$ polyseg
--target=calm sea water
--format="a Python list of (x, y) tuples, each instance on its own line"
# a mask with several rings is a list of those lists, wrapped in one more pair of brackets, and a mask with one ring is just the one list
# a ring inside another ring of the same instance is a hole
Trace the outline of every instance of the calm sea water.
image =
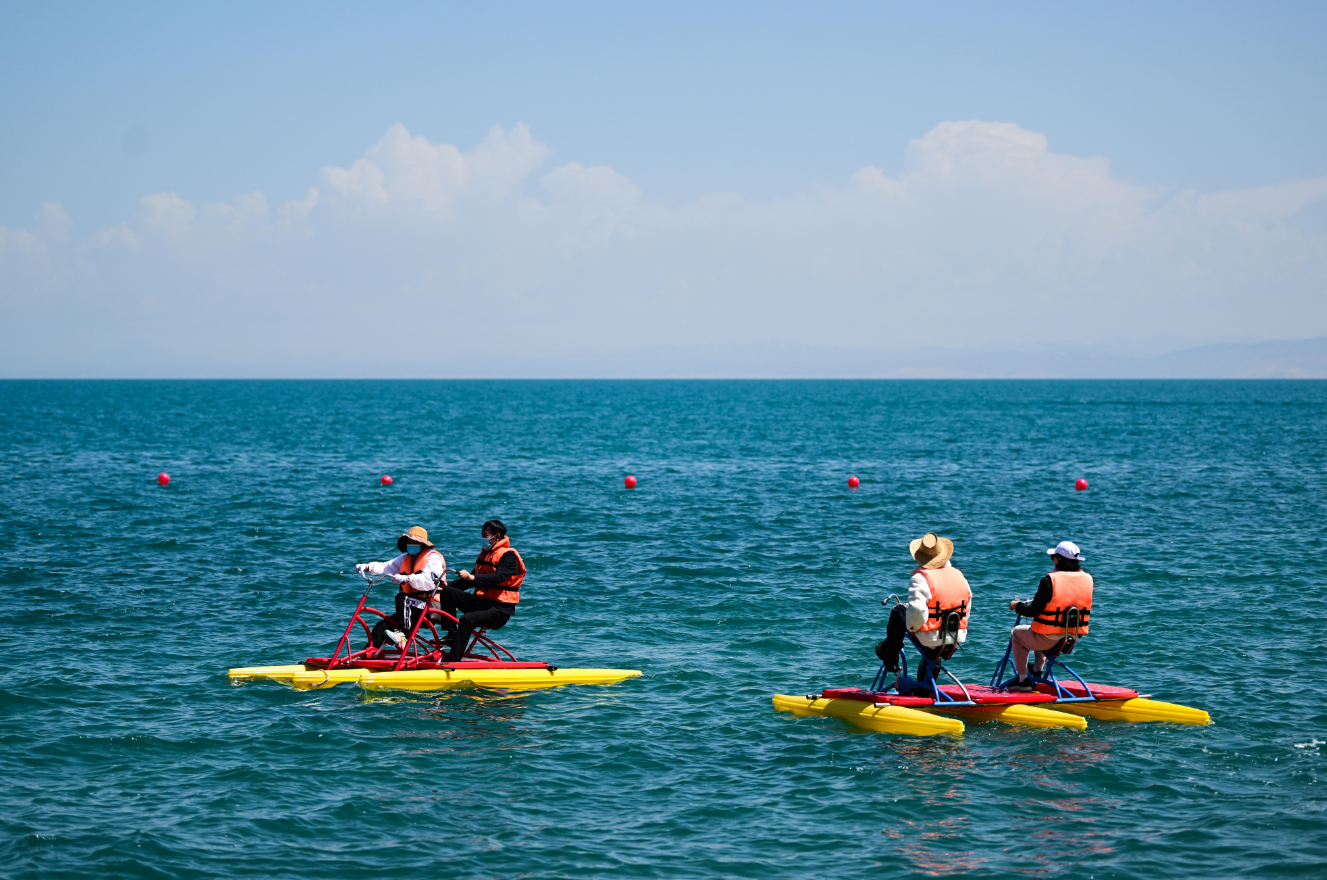
[[(1327, 382), (187, 382), (0, 382), (0, 577), (5, 613), (0, 639), (0, 875), (11, 877), (591, 877), (1322, 876), (1327, 872), (1326, 712), (1323, 705)], [(885, 617), (879, 600), (907, 585), (907, 541), (931, 529), (950, 536), (976, 595), (970, 644), (951, 666), (980, 683), (1004, 650), (1012, 595), (1030, 596), (1056, 540), (1078, 541), (1098, 582), (1092, 635), (1074, 656), (1087, 677), (1211, 711), (1214, 727), (1093, 723), (1085, 733), (971, 724), (963, 738), (915, 738), (858, 732), (833, 719), (799, 719), (771, 710), (770, 695), (869, 682)], [(474, 562), (482, 520), (503, 518), (530, 568), (520, 613), (499, 636), (519, 656), (570, 666), (630, 667), (645, 676), (610, 687), (373, 697), (351, 686), (301, 694), (274, 684), (228, 685), (227, 667), (291, 662), (329, 649), (361, 591), (352, 564), (387, 557), (404, 527), (425, 525), (454, 569)]]

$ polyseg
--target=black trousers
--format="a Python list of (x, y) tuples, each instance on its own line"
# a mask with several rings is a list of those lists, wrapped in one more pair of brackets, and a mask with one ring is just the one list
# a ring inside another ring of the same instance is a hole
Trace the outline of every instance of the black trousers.
[[(876, 647), (876, 655), (882, 660), (888, 672), (898, 672), (900, 668), (899, 661), (900, 654), (906, 634), (906, 607), (900, 604), (892, 609), (888, 621), (885, 640), (878, 643)], [(908, 696), (931, 696), (929, 687), (917, 687), (908, 692)], [(939, 652), (934, 648), (920, 647), (920, 652), (929, 659), (936, 660)], [(921, 676), (922, 663), (911, 672), (915, 676)]]
[(457, 631), (452, 638), (452, 646), (447, 659), (451, 661), (461, 660), (474, 630), (480, 628), (492, 630), (501, 629), (511, 618), (510, 605), (479, 597), (464, 591), (454, 584), (448, 584), (439, 595), (442, 609), (454, 615), (459, 611), (464, 613), (459, 616)]
[(875, 651), (878, 658), (884, 663), (887, 670), (896, 673), (899, 669), (899, 657), (906, 634), (906, 606), (897, 603), (891, 610), (888, 620), (885, 639), (877, 644)]
[[(383, 618), (374, 626), (371, 636), (372, 645), (377, 649), (387, 642), (387, 630), (394, 629), (403, 632), (408, 637), (423, 610), (422, 605), (428, 601), (428, 593), (416, 593), (410, 594), (400, 591), (395, 596), (395, 614)], [(407, 607), (407, 599), (411, 600), (411, 605)]]

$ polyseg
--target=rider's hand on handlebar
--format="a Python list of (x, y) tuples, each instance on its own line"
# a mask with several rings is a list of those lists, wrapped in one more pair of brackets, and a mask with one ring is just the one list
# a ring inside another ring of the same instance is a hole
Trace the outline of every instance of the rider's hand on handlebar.
[(1009, 606), (1009, 610), (1014, 611), (1016, 606), (1022, 601), (1017, 597), (1010, 601)]
[(458, 573), (458, 577), (462, 580), (466, 581), (470, 581), (474, 580), (473, 575), (467, 570), (460, 570)]

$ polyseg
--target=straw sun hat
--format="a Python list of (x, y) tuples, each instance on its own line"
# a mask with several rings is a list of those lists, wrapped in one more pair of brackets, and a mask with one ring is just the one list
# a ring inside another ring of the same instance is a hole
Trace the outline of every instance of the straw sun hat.
[(921, 538), (911, 541), (909, 547), (909, 551), (913, 558), (922, 568), (935, 569), (943, 567), (953, 554), (953, 542), (949, 539), (941, 537), (933, 533), (928, 533)]
[(409, 543), (417, 543), (426, 549), (434, 549), (435, 545), (428, 540), (428, 532), (423, 528), (415, 525), (397, 539), (397, 549), (404, 554)]

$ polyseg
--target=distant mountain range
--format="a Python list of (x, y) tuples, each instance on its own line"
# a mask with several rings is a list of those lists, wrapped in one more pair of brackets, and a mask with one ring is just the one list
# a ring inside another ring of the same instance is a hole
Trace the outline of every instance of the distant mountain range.
[[(1327, 379), (1327, 337), (1313, 339), (1207, 345), (1148, 356), (1132, 356), (1127, 346), (1145, 351), (1146, 341), (1112, 340), (1116, 351), (1082, 350), (1015, 351), (927, 348), (894, 352), (809, 346), (759, 345), (712, 345), (656, 346), (615, 353), (543, 354), (505, 354), (499, 357), (438, 351), (403, 370), (398, 360), (386, 360), (333, 367), (326, 363), (287, 362), (278, 366), (260, 361), (202, 365), (145, 362), (117, 375), (127, 378), (554, 378), (631, 379), (675, 378), (790, 379), (914, 378), (997, 379)], [(106, 376), (92, 364), (70, 365), (69, 378)], [(1161, 347), (1171, 341), (1155, 340), (1151, 343)]]
[(1327, 378), (1327, 336), (1316, 339), (1209, 345), (1147, 357), (1069, 350), (1038, 352), (961, 350), (932, 348), (898, 352), (879, 352), (798, 346), (663, 346), (619, 354), (586, 354), (574, 357), (516, 358), (501, 364), (472, 365), (464, 371), (466, 375), (501, 377), (640, 378), (1152, 378), (1237, 379)]

